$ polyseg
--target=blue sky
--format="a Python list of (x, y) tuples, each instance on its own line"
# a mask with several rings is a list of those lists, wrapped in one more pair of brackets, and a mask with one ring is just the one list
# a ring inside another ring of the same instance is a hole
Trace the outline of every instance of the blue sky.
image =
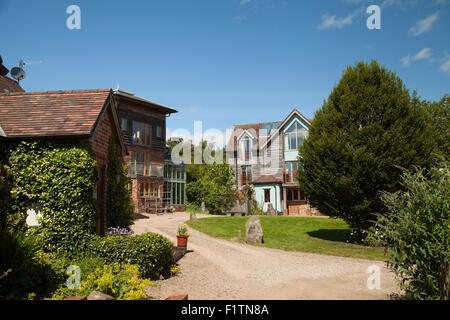
[[(203, 120), (203, 129), (214, 128), (224, 130), (234, 124), (282, 120), (295, 107), (307, 117), (312, 117), (340, 78), (343, 69), (359, 60), (376, 59), (399, 75), (409, 89), (417, 89), (420, 96), (430, 100), (437, 100), (450, 90), (450, 0), (336, 0), (332, 1), (256, 0), (170, 0), (128, 1), (0, 0), (0, 52), (8, 69), (15, 66), (21, 57), (26, 61), (42, 61), (42, 64), (26, 66), (27, 78), (20, 83), (26, 91), (72, 89), (120, 87), (137, 95), (174, 108), (180, 111), (168, 119), (168, 129), (184, 128), (193, 132), (193, 120)], [(370, 30), (366, 27), (367, 7), (373, 3), (381, 7), (381, 30)], [(74, 3), (81, 8), (81, 30), (68, 30), (66, 8)]]

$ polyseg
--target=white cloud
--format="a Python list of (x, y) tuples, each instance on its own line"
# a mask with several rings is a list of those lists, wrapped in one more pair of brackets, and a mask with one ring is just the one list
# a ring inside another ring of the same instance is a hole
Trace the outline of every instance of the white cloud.
[(414, 26), (410, 28), (409, 32), (411, 33), (415, 36), (417, 36), (432, 29), (433, 24), (438, 20), (438, 11), (422, 20), (418, 21)]
[(404, 67), (406, 68), (410, 66), (413, 61), (416, 61), (429, 58), (431, 55), (431, 48), (424, 48), (417, 53), (418, 54), (413, 55), (409, 54), (401, 59), (401, 61)]
[(440, 70), (449, 74), (450, 74), (450, 55), (447, 55), (446, 60), (440, 67)]
[(345, 17), (336, 19), (336, 15), (329, 16), (331, 15), (325, 13), (322, 17), (322, 22), (317, 28), (322, 30), (325, 29), (332, 27), (341, 28), (347, 25), (351, 25), (353, 22), (354, 14), (350, 14)]
[(406, 56), (401, 59), (401, 61), (402, 63), (405, 68), (409, 67), (411, 63), (411, 56), (409, 55)]
[(251, 2), (251, 0), (240, 0), (240, 5), (242, 5), (240, 6), (245, 5)]
[(415, 61), (427, 58), (431, 55), (431, 49), (429, 48), (424, 48), (415, 55), (414, 58)]

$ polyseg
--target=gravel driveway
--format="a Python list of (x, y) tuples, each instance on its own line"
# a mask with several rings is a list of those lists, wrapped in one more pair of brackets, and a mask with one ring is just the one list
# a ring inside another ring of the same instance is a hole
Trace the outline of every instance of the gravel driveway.
[[(155, 298), (164, 298), (173, 293), (189, 293), (189, 299), (218, 299), (222, 300), (233, 299), (263, 300), (268, 299), (388, 299), (388, 295), (394, 292), (398, 292), (392, 272), (386, 269), (383, 262), (367, 260), (279, 250), (260, 247), (214, 238), (190, 228), (189, 230), (188, 253), (178, 262), (181, 267), (181, 273), (167, 280), (159, 281), (160, 287), (151, 292)], [(155, 232), (165, 236), (175, 243), (178, 224), (189, 219), (189, 214), (182, 212), (161, 216), (145, 215), (141, 219), (137, 219), (131, 229), (136, 233)], [(381, 273), (380, 289), (367, 289), (367, 281), (370, 275), (366, 272), (367, 268), (373, 265), (379, 266)], [(197, 215), (199, 219), (211, 217), (204, 215)]]

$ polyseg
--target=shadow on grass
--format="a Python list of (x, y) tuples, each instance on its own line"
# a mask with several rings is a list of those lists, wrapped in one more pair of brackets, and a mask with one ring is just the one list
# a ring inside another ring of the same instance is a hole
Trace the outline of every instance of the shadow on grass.
[(321, 229), (313, 231), (307, 232), (308, 235), (312, 237), (318, 238), (324, 240), (339, 242), (345, 242), (350, 239), (350, 232), (349, 230), (339, 229)]

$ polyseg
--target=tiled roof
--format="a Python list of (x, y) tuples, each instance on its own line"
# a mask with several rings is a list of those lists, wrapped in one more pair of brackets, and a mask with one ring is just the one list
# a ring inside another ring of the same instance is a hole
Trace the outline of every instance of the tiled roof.
[(0, 74), (0, 93), (17, 92), (24, 92), (23, 88), (15, 81), (12, 79), (6, 76), (1, 76)]
[(52, 91), (38, 92), (29, 92), (2, 94), (0, 92), (0, 129), (3, 129), (3, 135), (10, 138), (56, 137), (63, 136), (79, 136), (90, 135), (107, 99), (112, 89), (98, 89), (93, 90)]
[(263, 175), (252, 181), (253, 184), (257, 184), (272, 183), (282, 183), (282, 181), (275, 176), (273, 175)]

